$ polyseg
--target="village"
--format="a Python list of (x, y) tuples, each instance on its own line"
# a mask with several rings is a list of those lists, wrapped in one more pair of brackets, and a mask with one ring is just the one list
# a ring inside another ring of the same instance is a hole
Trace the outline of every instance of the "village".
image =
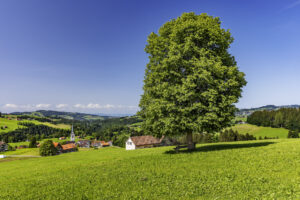
[[(96, 149), (108, 147), (112, 147), (113, 145), (112, 141), (91, 140), (87, 139), (80, 139), (76, 141), (76, 138), (81, 138), (78, 136), (76, 137), (72, 124), (71, 132), (69, 141), (66, 137), (60, 137), (59, 140), (63, 142), (53, 142), (54, 147), (57, 149), (57, 154), (67, 153), (72, 152), (78, 151), (78, 148), (92, 148)], [(125, 145), (125, 149), (128, 150), (132, 150), (139, 149), (156, 147), (163, 146), (168, 146), (174, 143), (172, 143), (163, 136), (163, 137), (159, 138), (149, 135), (145, 135), (141, 136), (136, 136), (130, 137), (126, 140)], [(0, 152), (3, 152), (11, 150), (11, 146), (7, 143), (0, 141)], [(15, 149), (24, 149), (29, 147), (26, 145), (18, 145), (20, 146), (15, 146)], [(36, 144), (36, 147), (40, 149), (42, 142)], [(5, 156), (0, 154), (0, 158), (4, 158)]]

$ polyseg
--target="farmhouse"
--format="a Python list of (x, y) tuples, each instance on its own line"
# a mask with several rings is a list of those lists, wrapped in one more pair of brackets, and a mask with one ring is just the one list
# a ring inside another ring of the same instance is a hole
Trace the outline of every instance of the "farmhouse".
[(98, 148), (103, 147), (107, 147), (112, 146), (112, 142), (111, 141), (107, 142), (103, 141), (93, 141), (91, 145), (92, 146)]
[(8, 145), (4, 142), (0, 141), (0, 152), (3, 151), (7, 151), (8, 149)]
[(159, 139), (154, 137), (150, 135), (145, 135), (147, 136), (140, 136), (130, 137), (126, 142), (126, 150), (131, 150), (145, 148), (149, 148), (159, 146), (163, 138)]
[(75, 144), (74, 143), (70, 143), (68, 144), (62, 145), (62, 153), (65, 153), (77, 151), (77, 148)]
[(79, 140), (77, 143), (79, 147), (88, 148), (90, 148), (91, 142), (90, 140)]

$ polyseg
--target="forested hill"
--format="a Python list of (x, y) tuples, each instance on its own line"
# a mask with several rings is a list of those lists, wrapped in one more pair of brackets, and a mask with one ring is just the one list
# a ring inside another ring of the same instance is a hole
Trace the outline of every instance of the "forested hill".
[(239, 109), (239, 110), (236, 114), (236, 116), (248, 116), (254, 112), (257, 111), (267, 110), (269, 111), (273, 110), (277, 110), (281, 108), (300, 108), (300, 105), (294, 104), (296, 105), (285, 105), (281, 106), (269, 105), (264, 106), (255, 108), (243, 109)]
[(17, 115), (28, 115), (40, 117), (44, 117), (59, 118), (74, 120), (81, 120), (79, 121), (86, 120), (102, 120), (110, 118), (113, 118), (109, 116), (102, 116), (91, 114), (80, 113), (74, 112), (63, 112), (59, 111), (43, 110), (37, 110), (39, 111), (31, 112), (14, 112), (10, 114)]

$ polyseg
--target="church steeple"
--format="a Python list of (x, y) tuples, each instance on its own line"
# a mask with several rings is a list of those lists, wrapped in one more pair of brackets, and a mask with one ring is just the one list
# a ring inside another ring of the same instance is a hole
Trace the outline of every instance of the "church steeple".
[(70, 141), (75, 142), (75, 135), (73, 129), (73, 123), (72, 125), (71, 132)]

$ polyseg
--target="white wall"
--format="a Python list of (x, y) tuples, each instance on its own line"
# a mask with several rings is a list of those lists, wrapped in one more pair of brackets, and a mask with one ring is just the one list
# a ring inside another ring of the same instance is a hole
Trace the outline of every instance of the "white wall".
[(0, 155), (0, 158), (5, 158), (5, 155)]
[(126, 142), (126, 150), (132, 150), (136, 149), (136, 147), (134, 143), (132, 141), (130, 137)]

